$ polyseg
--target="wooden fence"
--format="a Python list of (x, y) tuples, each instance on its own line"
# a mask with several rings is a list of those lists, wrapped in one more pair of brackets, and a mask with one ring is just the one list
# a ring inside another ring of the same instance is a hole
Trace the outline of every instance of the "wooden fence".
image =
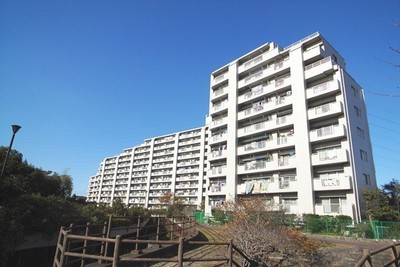
[[(387, 267), (391, 266), (400, 267), (400, 255), (399, 251), (400, 243), (398, 242), (392, 245), (386, 246), (380, 249), (370, 252), (370, 250), (368, 249), (364, 249), (362, 258), (360, 259), (358, 263), (356, 263), (355, 267), (369, 267), (380, 266)], [(391, 259), (384, 263), (377, 263), (373, 264), (374, 262), (373, 258), (383, 254), (390, 254)]]
[[(183, 262), (187, 261), (196, 262), (216, 262), (227, 263), (228, 266), (255, 266), (255, 264), (231, 242), (214, 242), (196, 241), (190, 240), (197, 234), (195, 218), (191, 216), (171, 218), (159, 217), (144, 218), (138, 217), (134, 226), (118, 228), (112, 227), (112, 218), (101, 227), (88, 224), (80, 226), (61, 227), (57, 244), (53, 267), (76, 266), (85, 266), (86, 264), (96, 262), (105, 264), (110, 262), (110, 266), (115, 267), (119, 266), (125, 262), (175, 262), (179, 267), (183, 266)], [(226, 251), (225, 256), (201, 258), (185, 257), (185, 247), (191, 245), (196, 246), (207, 245), (224, 246)], [(176, 246), (176, 257), (170, 258), (143, 257), (149, 252), (157, 250), (164, 247), (171, 247)], [(236, 262), (240, 260), (242, 265)]]

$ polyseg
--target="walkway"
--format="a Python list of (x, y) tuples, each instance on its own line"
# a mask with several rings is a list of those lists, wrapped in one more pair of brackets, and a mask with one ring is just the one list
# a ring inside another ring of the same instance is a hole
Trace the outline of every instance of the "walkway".
[[(206, 259), (212, 257), (224, 255), (226, 253), (226, 249), (216, 245), (204, 245), (196, 247), (190, 248), (188, 252), (185, 253), (185, 258), (202, 258)], [(223, 228), (219, 227), (215, 227), (201, 224), (195, 225), (199, 232), (199, 241), (221, 242), (225, 241), (223, 235)], [(184, 262), (184, 266), (202, 267), (206, 266), (210, 267), (215, 266), (222, 266), (227, 265), (220, 262), (195, 262), (187, 261), (189, 262)], [(150, 266), (154, 267), (174, 267), (178, 265), (175, 263), (157, 263)]]

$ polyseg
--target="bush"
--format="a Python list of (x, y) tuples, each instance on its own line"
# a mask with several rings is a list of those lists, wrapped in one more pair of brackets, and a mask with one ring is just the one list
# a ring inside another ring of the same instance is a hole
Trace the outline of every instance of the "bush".
[(323, 220), (321, 220), (321, 216), (316, 214), (303, 214), (303, 218), (304, 226), (305, 231), (312, 233), (321, 233), (325, 228), (325, 224)]

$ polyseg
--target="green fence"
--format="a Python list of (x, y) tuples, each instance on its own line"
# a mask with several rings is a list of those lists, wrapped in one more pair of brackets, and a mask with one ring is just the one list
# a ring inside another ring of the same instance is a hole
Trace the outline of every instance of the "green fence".
[[(351, 217), (345, 216), (323, 216), (312, 214), (304, 214), (300, 220), (294, 216), (286, 216), (284, 223), (288, 226), (295, 227), (304, 232), (316, 234), (332, 235), (354, 237), (358, 237), (374, 239), (393, 239), (400, 240), (400, 222), (374, 221), (366, 221), (356, 224), (352, 221)], [(209, 223), (210, 221), (204, 214), (202, 211), (197, 211), (193, 213), (198, 223)]]
[(330, 216), (317, 216), (306, 216), (299, 222), (293, 222), (293, 225), (301, 229), (305, 232), (332, 235), (349, 236), (376, 239), (393, 239), (400, 240), (400, 222), (376, 221), (365, 221), (355, 224), (351, 219), (347, 219)]
[(396, 222), (378, 221), (372, 221), (370, 222), (374, 237), (374, 239), (400, 239), (400, 222)]
[(195, 217), (196, 222), (199, 223), (203, 223), (205, 222), (204, 213), (205, 212), (199, 211), (195, 211), (193, 214)]

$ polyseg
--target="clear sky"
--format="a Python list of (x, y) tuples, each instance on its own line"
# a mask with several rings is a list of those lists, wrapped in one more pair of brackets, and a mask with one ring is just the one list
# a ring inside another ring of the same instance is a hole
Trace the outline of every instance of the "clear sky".
[(277, 1), (247, 1), (237, 0), (225, 1), (161, 0), (157, 1), (49, 0), (0, 0), (0, 146), (8, 146), (12, 135), (11, 124), (18, 124), (23, 127), (16, 135), (13, 148), (24, 154), (25, 159), (34, 166), (60, 173), (66, 172), (73, 177), (75, 195), (86, 195), (89, 177), (97, 172), (99, 164), (105, 157), (117, 155), (126, 148), (141, 144), (145, 139), (192, 128), (203, 126), (208, 112), (209, 84), (211, 72), (265, 43), (273, 41), (284, 47), (300, 39), (318, 31), (334, 46), (347, 62), (347, 70), (365, 90), (377, 177), (379, 186), (395, 178), (400, 179), (400, 66), (400, 55), (389, 47), (400, 50), (400, 0)]

